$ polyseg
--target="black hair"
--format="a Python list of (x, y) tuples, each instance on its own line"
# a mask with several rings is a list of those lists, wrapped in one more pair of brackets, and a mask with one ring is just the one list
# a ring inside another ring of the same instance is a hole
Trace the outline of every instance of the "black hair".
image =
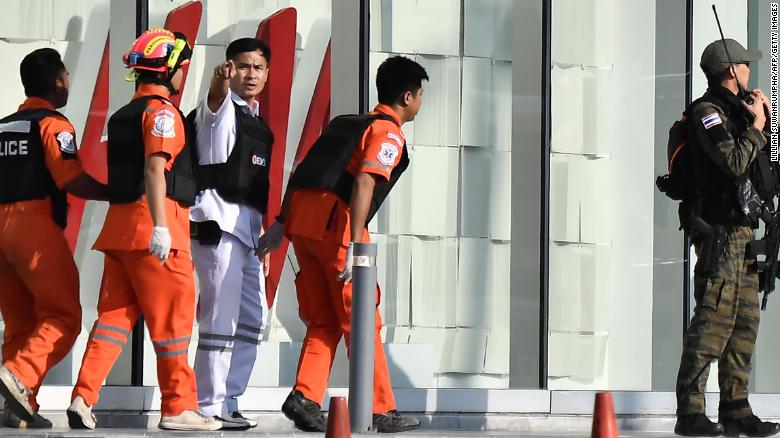
[(716, 87), (721, 86), (723, 81), (729, 77), (730, 72), (730, 68), (727, 68), (722, 71), (718, 73), (714, 74), (704, 73), (707, 80), (708, 87)]
[(422, 87), (422, 80), (430, 80), (424, 68), (416, 62), (402, 56), (395, 56), (385, 60), (378, 68), (376, 79), (376, 85), (378, 93), (378, 102), (390, 105), (396, 102), (402, 94), (408, 91), (415, 92)]
[(151, 84), (165, 86), (173, 94), (175, 91), (171, 82), (171, 78), (172, 76), (165, 72), (152, 71), (150, 70), (136, 69), (137, 77), (136, 84)]
[(49, 48), (41, 48), (34, 51), (25, 56), (20, 65), (20, 74), (22, 83), (25, 91), (25, 95), (29, 97), (45, 97), (54, 90), (56, 80), (60, 78), (62, 74), (66, 69), (60, 55), (56, 50)]
[(240, 53), (260, 51), (261, 55), (265, 58), (268, 65), (270, 65), (271, 59), (271, 54), (270, 49), (262, 40), (255, 38), (241, 38), (231, 42), (226, 49), (226, 59), (232, 59)]

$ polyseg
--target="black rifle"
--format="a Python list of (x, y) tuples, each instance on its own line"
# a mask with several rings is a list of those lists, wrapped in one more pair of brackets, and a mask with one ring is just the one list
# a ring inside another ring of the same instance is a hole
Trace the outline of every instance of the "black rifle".
[(762, 214), (762, 219), (765, 224), (765, 233), (762, 239), (748, 243), (747, 251), (753, 256), (764, 255), (763, 261), (757, 261), (757, 269), (759, 273), (759, 291), (763, 292), (761, 310), (766, 310), (768, 298), (775, 288), (775, 280), (778, 275), (778, 253), (780, 250), (780, 212), (771, 212), (765, 208)]

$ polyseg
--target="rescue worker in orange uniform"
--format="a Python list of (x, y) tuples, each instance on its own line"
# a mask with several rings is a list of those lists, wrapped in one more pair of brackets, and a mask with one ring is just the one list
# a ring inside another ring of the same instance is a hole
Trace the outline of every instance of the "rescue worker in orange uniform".
[[(343, 335), (348, 349), (350, 330), (352, 253), (354, 243), (369, 242), (367, 224), (391, 188), (408, 164), (408, 160), (401, 125), (414, 119), (422, 102), (422, 81), (429, 79), (423, 67), (408, 58), (397, 56), (386, 60), (379, 67), (376, 80), (379, 104), (374, 108), (367, 128), (359, 115), (333, 121), (291, 176), (281, 214), (258, 244), (259, 257), (278, 246), (283, 233), (291, 240), (300, 269), (295, 281), (300, 315), (307, 327), (298, 367), (296, 384), (282, 406), (282, 411), (300, 430), (323, 431), (326, 424), (320, 408), (324, 395), (337, 346)], [(401, 415), (397, 412), (380, 334), (381, 317), (377, 308), (375, 333), (373, 427), (380, 432), (400, 432), (419, 428), (419, 420)], [(357, 140), (350, 150), (343, 138), (349, 138), (352, 129)], [(325, 175), (340, 175), (337, 183), (327, 183)], [(332, 157), (343, 154), (348, 159), (338, 164)], [(360, 128), (351, 127), (351, 120), (356, 120)]]
[(108, 188), (84, 173), (78, 157), (74, 129), (66, 117), (54, 110), (68, 104), (69, 74), (58, 52), (49, 48), (34, 50), (22, 60), (20, 67), (21, 78), (27, 98), (19, 107), (17, 112), (0, 120), (0, 309), (5, 327), (2, 349), (3, 364), (0, 368), (0, 391), (6, 401), (2, 422), (3, 426), (21, 428), (51, 428), (51, 422), (38, 414), (37, 392), (48, 371), (67, 355), (81, 330), (81, 314), (78, 271), (63, 233), (66, 217), (66, 192), (85, 199), (106, 200), (108, 195)]
[(188, 205), (194, 200), (195, 188), (194, 179), (188, 187), (187, 172), (192, 176), (185, 136), (184, 116), (167, 98), (180, 90), (183, 76), (180, 66), (190, 58), (191, 51), (184, 35), (163, 29), (153, 29), (143, 33), (134, 43), (124, 59), (126, 66), (133, 69), (126, 79), (137, 82), (137, 89), (132, 101), (113, 114), (108, 123), (108, 153), (109, 207), (102, 230), (93, 248), (105, 253), (103, 286), (98, 303), (98, 318), (93, 327), (67, 413), (71, 428), (95, 428), (96, 422), (91, 410), (98, 399), (98, 393), (139, 316), (143, 313), (157, 357), (157, 374), (162, 396), (160, 428), (175, 430), (218, 430), (222, 424), (198, 412), (195, 376), (187, 360), (195, 306), (195, 288), (190, 250)]

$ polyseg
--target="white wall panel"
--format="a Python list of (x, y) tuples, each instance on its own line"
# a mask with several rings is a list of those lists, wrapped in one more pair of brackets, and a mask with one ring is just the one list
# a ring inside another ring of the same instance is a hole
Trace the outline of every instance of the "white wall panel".
[(465, 0), (464, 5), (464, 51), (466, 56), (490, 58), (504, 60), (511, 60), (512, 10), (512, 0)]
[(461, 84), (460, 77), (461, 63), (459, 58), (424, 55), (417, 55), (414, 60), (425, 68), (430, 80), (423, 83), (424, 92), (423, 97), (423, 104), (415, 120), (416, 124), (414, 143), (418, 145), (439, 146), (455, 146), (459, 145), (460, 119), (460, 98)]
[[(508, 375), (510, 370), (510, 332), (506, 328), (488, 332), (487, 341), (487, 345), (485, 355), (484, 373), (500, 375)], [(508, 381), (505, 387), (509, 388)], [(503, 306), (505, 309), (509, 306)]]
[(612, 249), (606, 246), (584, 245), (580, 248), (581, 258), (581, 265), (580, 288), (581, 296), (579, 302), (579, 331), (606, 334), (610, 329), (610, 312), (616, 309), (612, 306), (612, 289), (611, 282), (613, 265), (612, 254)]
[[(460, 235), (466, 237), (490, 237), (490, 226), (494, 216), (492, 209), (493, 204), (492, 177), (491, 170), (494, 163), (492, 151), (483, 148), (463, 147), (461, 151), (460, 166), (460, 206), (459, 210), (460, 216)], [(500, 180), (501, 186), (507, 185), (505, 180)]]
[(581, 186), (580, 191), (581, 195), (580, 240), (585, 243), (611, 244), (613, 231), (612, 224), (614, 220), (620, 220), (620, 208), (614, 204), (614, 191), (618, 189), (614, 183), (612, 170), (614, 163), (607, 159), (585, 159), (579, 161), (581, 173), (579, 182)]
[[(459, 51), (460, 31), (460, 0), (438, 0), (434, 2), (428, 1), (416, 1), (416, 6), (414, 10), (416, 26), (414, 33), (408, 29), (398, 29), (398, 32), (394, 32), (394, 37), (404, 36), (403, 42), (411, 44), (406, 51), (410, 53), (417, 53), (441, 55), (458, 55)], [(407, 16), (399, 17), (403, 20)]]
[(455, 335), (451, 355), (446, 366), (448, 372), (480, 374), (484, 371), (485, 358), (487, 343), (488, 331), (483, 328), (456, 328)]
[(411, 329), (409, 344), (421, 344), (430, 349), (433, 362), (433, 373), (447, 372), (443, 365), (451, 355), (455, 332), (454, 328), (443, 329), (439, 328), (415, 326)]
[(464, 52), (465, 56), (491, 58), (493, 55), (495, 43), (494, 39), (495, 37), (491, 30), (495, 28), (496, 16), (496, 1), (492, 0), (464, 0)]
[(614, 107), (614, 79), (613, 70), (609, 69), (594, 68), (585, 70), (583, 74), (583, 107), (588, 110), (583, 111), (582, 145), (584, 154), (602, 157), (608, 156), (616, 145), (616, 139), (614, 135), (613, 117)]
[(578, 66), (568, 67), (561, 67), (557, 65), (551, 70), (552, 98), (554, 109), (551, 114), (553, 127), (551, 135), (551, 148), (553, 152), (578, 154), (582, 152), (583, 136), (583, 72)]
[(508, 244), (494, 242), (488, 239), (461, 238), (459, 245), (457, 297), (457, 325), (461, 327), (484, 327), (494, 331), (506, 330), (509, 325), (509, 284), (505, 274), (509, 268), (509, 248)]
[(457, 313), (457, 325), (461, 327), (489, 327), (490, 319), (497, 293), (492, 284), (493, 273), (491, 268), (493, 259), (491, 240), (486, 239), (460, 238), (458, 265), (458, 281), (456, 291)]
[(549, 249), (549, 320), (548, 324), (550, 332), (577, 332), (580, 328), (580, 315), (582, 288), (581, 280), (582, 276), (582, 265), (581, 250), (578, 245), (564, 245), (552, 244)]
[[(2, 29), (2, 36), (14, 42), (21, 42), (25, 40), (47, 40), (54, 39), (53, 28), (53, 0), (7, 0), (3, 2), (3, 8), (7, 13), (0, 14), (0, 29)], [(61, 19), (58, 15), (57, 20)]]
[(580, 157), (565, 155), (552, 155), (550, 161), (550, 241), (569, 242), (579, 242), (579, 233), (580, 201), (582, 196), (580, 186), (581, 180)]
[(497, 61), (492, 64), (490, 115), (490, 126), (489, 143), (496, 151), (508, 152), (511, 148), (511, 139), (512, 125), (511, 121), (512, 107), (512, 94), (506, 91), (511, 89), (511, 62)]
[(457, 209), (458, 166), (459, 154), (457, 149), (451, 148), (417, 146), (410, 152), (411, 168), (412, 201), (411, 232), (416, 235), (453, 237), (456, 235)]
[(490, 59), (474, 58), (463, 57), (463, 63), (461, 129), (461, 141), (463, 145), (476, 146), (489, 146), (490, 140), (490, 114), (491, 80), (492, 72)]
[[(490, 175), (490, 206), (489, 217), (490, 221), (489, 236), (492, 240), (509, 241), (511, 238), (511, 218), (513, 207), (509, 201), (511, 194), (511, 186), (509, 182), (511, 179), (511, 164), (509, 152), (498, 151), (493, 154), (492, 159)], [(523, 206), (516, 206), (513, 210), (519, 213), (523, 212)]]
[(555, 62), (579, 65), (591, 61), (594, 56), (593, 37), (595, 30), (595, 10), (594, 6), (597, 0), (556, 0), (552, 5), (552, 17), (554, 17), (552, 24), (552, 57)]
[(573, 376), (576, 359), (575, 352), (576, 333), (566, 332), (550, 331), (548, 334), (548, 373), (551, 389), (555, 384), (556, 378)]
[(411, 293), (412, 323), (416, 326), (439, 327), (454, 327), (456, 320), (456, 292), (458, 249), (457, 240), (449, 238), (413, 238), (412, 242), (411, 263)]

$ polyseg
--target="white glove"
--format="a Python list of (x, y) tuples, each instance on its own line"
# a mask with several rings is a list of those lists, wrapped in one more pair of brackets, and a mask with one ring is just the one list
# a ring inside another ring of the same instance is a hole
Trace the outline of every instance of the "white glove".
[(154, 226), (149, 249), (151, 254), (158, 258), (163, 265), (167, 260), (171, 249), (171, 237), (167, 227), (159, 226)]
[(353, 265), (353, 244), (354, 243), (350, 242), (347, 249), (346, 260), (344, 268), (339, 272), (338, 279), (343, 281), (347, 283), (351, 282)]
[(258, 257), (262, 257), (279, 246), (284, 236), (284, 225), (278, 222), (274, 222), (264, 234), (259, 238), (256, 251), (255, 252)]

